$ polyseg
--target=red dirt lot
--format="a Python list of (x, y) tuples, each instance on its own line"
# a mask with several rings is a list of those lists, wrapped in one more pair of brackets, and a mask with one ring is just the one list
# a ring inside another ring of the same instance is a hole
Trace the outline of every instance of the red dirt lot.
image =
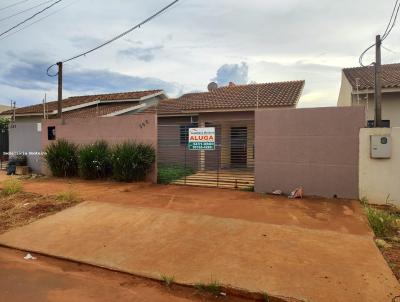
[[(202, 214), (226, 218), (236, 218), (254, 222), (265, 222), (280, 225), (290, 225), (319, 230), (328, 230), (350, 234), (365, 235), (371, 233), (362, 213), (362, 208), (358, 201), (337, 199), (305, 198), (301, 200), (289, 200), (285, 197), (259, 194), (251, 192), (233, 191), (234, 190), (165, 185), (154, 185), (146, 183), (122, 183), (98, 181), (87, 181), (79, 179), (63, 180), (65, 179), (45, 178), (43, 179), (24, 181), (24, 190), (44, 195), (49, 194), (56, 194), (63, 191), (73, 190), (84, 200), (120, 203), (149, 208), (160, 208), (189, 213)], [(0, 173), (0, 182), (8, 177), (4, 173)]]
[(133, 302), (164, 302), (227, 301), (239, 302), (252, 301), (234, 297), (207, 297), (196, 293), (195, 289), (185, 288), (172, 285), (171, 289), (157, 282), (124, 274), (90, 266), (56, 259), (38, 255), (36, 260), (24, 260), (25, 252), (0, 247), (0, 301), (15, 302), (42, 302), (46, 301), (67, 302), (81, 301), (90, 302), (128, 301)]

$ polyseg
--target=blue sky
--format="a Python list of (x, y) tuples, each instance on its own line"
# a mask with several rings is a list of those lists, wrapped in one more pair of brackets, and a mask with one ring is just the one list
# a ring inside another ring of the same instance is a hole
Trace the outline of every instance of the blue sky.
[[(204, 91), (211, 80), (225, 86), (229, 81), (238, 83), (306, 80), (306, 86), (300, 102), (300, 107), (332, 106), (336, 104), (341, 78), (341, 68), (357, 66), (359, 54), (373, 42), (375, 34), (383, 32), (390, 16), (394, 1), (358, 0), (349, 1), (313, 0), (221, 0), (215, 1), (193, 0), (180, 0), (178, 5), (133, 33), (107, 47), (64, 66), (64, 96), (150, 89), (164, 89), (170, 97), (193, 91)], [(0, 104), (8, 104), (11, 98), (20, 106), (41, 102), (45, 92), (51, 100), (56, 98), (56, 78), (46, 77), (46, 68), (57, 61), (65, 59), (95, 46), (132, 26), (170, 2), (170, 0), (113, 0), (64, 0), (40, 17), (51, 15), (37, 23), (0, 41)], [(38, 4), (44, 0), (30, 0), (12, 8), (1, 10), (5, 6), (18, 2), (17, 0), (1, 0), (0, 7), (0, 32), (5, 30), (32, 14), (35, 10), (4, 20), (15, 13)], [(385, 45), (390, 51), (383, 49), (383, 63), (399, 62), (400, 51), (399, 29), (395, 28)], [(373, 61), (371, 53), (366, 56), (366, 61)]]

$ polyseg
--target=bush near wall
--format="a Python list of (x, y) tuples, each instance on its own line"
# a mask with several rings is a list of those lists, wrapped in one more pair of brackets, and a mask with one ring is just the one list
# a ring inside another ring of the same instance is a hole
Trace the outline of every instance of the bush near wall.
[(151, 170), (152, 165), (155, 161), (155, 151), (153, 147), (145, 144), (130, 142), (126, 142), (115, 146), (112, 151), (112, 157), (111, 155), (113, 176), (117, 181), (123, 181), (127, 182), (135, 180), (137, 181), (144, 180), (147, 174)]
[(119, 181), (129, 182), (134, 180), (138, 181), (145, 180), (146, 176), (151, 169), (156, 157), (155, 150), (152, 146), (144, 144), (132, 142), (127, 142), (119, 144), (110, 149), (107, 143), (103, 141), (99, 141), (93, 144), (80, 147), (63, 139), (61, 139), (46, 148), (46, 152), (45, 159), (53, 175), (57, 177), (69, 177), (78, 175), (78, 171), (81, 176), (88, 179), (104, 178), (108, 176), (112, 173), (113, 178)]
[(81, 147), (79, 151), (79, 172), (81, 176), (87, 179), (91, 179), (104, 178), (108, 177), (111, 173), (111, 151), (106, 141), (97, 141), (95, 143)]
[(74, 144), (63, 139), (61, 139), (49, 145), (48, 145), (45, 151), (46, 153), (44, 157), (53, 175), (57, 177), (72, 177), (78, 175), (78, 146)]

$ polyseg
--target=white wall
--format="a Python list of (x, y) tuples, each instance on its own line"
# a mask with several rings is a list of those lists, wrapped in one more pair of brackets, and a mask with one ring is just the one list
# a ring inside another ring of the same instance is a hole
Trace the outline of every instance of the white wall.
[[(366, 197), (370, 203), (383, 204), (387, 201), (386, 200), (400, 207), (400, 130), (399, 126), (394, 128), (364, 128), (360, 130), (359, 163), (359, 195), (360, 199)], [(386, 135), (390, 134), (392, 139), (392, 155), (390, 159), (372, 159), (370, 155), (370, 135), (381, 135)]]
[(347, 106), (351, 106), (352, 104), (352, 87), (350, 83), (344, 73), (342, 72), (341, 88), (340, 89), (337, 105), (339, 107)]
[[(384, 93), (382, 99), (382, 119), (391, 121), (391, 127), (400, 127), (400, 93), (391, 92), (393, 93)], [(374, 113), (375, 109), (374, 102), (374, 97), (371, 93), (368, 98), (367, 113), (367, 120), (374, 120)], [(361, 104), (366, 104), (365, 100), (365, 94), (359, 97), (362, 98)]]

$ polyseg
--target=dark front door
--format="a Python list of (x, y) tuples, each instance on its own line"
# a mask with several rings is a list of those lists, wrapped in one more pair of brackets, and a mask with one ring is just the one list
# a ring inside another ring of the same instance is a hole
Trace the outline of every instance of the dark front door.
[(231, 147), (230, 158), (231, 166), (234, 168), (247, 167), (247, 127), (231, 127), (230, 133)]

